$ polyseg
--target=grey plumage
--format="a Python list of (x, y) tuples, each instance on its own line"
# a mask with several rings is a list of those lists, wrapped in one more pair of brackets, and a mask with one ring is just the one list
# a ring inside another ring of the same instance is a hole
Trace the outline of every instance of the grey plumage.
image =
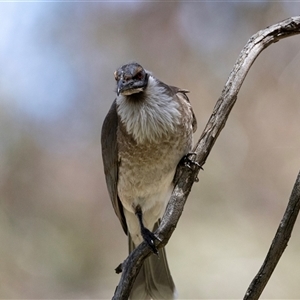
[[(150, 235), (150, 242), (153, 236), (148, 230), (153, 231), (162, 216), (173, 189), (173, 180), (177, 164), (192, 148), (192, 134), (196, 129), (196, 120), (188, 98), (185, 94), (189, 91), (166, 85), (136, 63), (130, 63), (119, 68), (115, 73), (117, 84), (117, 97), (113, 103), (103, 123), (101, 138), (103, 162), (107, 185), (112, 204), (125, 232), (129, 237), (129, 245), (130, 251)], [(174, 299), (175, 287), (168, 266), (164, 249), (159, 249), (159, 257), (152, 255), (146, 260), (133, 288), (131, 295), (132, 299)], [(139, 221), (138, 211), (141, 215), (142, 225)]]

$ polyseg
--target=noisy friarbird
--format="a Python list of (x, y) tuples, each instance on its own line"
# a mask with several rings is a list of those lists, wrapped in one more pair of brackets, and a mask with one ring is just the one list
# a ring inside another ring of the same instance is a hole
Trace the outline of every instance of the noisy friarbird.
[(176, 295), (175, 287), (169, 269), (164, 248), (157, 250), (155, 246), (155, 236), (153, 232), (158, 226), (174, 187), (174, 177), (177, 164), (192, 150), (192, 135), (197, 126), (196, 120), (186, 90), (167, 85), (156, 78), (135, 61), (120, 67), (114, 74), (117, 86), (116, 91), (117, 95), (103, 123), (101, 138), (103, 162), (107, 186), (114, 209), (129, 240), (129, 250), (131, 251), (144, 240), (157, 255), (152, 255), (146, 259), (130, 294), (130, 299), (174, 299)]

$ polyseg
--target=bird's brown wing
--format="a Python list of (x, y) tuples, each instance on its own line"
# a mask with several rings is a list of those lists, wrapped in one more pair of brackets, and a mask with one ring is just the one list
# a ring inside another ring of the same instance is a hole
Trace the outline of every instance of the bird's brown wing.
[[(169, 86), (173, 93), (180, 97), (181, 95), (189, 104), (190, 102), (190, 101), (187, 95), (185, 94), (189, 93), (189, 90), (183, 89), (177, 87), (171, 86)], [(197, 129), (197, 120), (196, 118), (193, 110), (191, 106), (191, 108), (193, 116), (192, 127), (193, 125), (193, 132), (195, 133)]]
[(126, 234), (127, 234), (127, 226), (123, 210), (123, 207), (118, 196), (117, 190), (118, 176), (118, 157), (117, 136), (118, 118), (116, 106), (116, 99), (112, 105), (103, 123), (101, 135), (102, 156), (103, 160), (104, 169), (108, 191), (116, 214), (117, 215)]

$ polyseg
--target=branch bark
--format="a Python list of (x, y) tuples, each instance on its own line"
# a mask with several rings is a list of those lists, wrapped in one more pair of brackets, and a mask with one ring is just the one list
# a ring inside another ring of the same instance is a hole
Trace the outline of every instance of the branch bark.
[[(260, 31), (251, 37), (241, 52), (225, 85), (221, 96), (218, 100), (215, 106), (212, 114), (201, 136), (194, 149), (196, 162), (203, 166), (213, 146), (221, 131), (225, 125), (231, 110), (237, 99), (237, 95), (244, 80), (251, 66), (262, 50), (266, 48), (271, 44), (283, 39), (300, 33), (300, 16), (296, 16), (285, 20)], [(157, 247), (162, 247), (167, 244), (177, 224), (183, 210), (185, 203), (193, 184), (197, 177), (200, 168), (189, 169), (179, 163), (176, 175), (178, 179), (160, 225), (155, 234), (162, 240), (157, 243)], [(145, 258), (151, 255), (151, 251), (144, 241), (129, 255), (122, 265), (122, 273), (119, 284), (116, 289), (113, 300), (128, 299), (132, 286)]]
[(244, 297), (244, 300), (254, 300), (259, 298), (262, 292), (273, 272), (277, 264), (287, 245), (289, 240), (296, 220), (299, 212), (300, 206), (300, 172), (299, 172), (290, 197), (286, 210), (277, 230), (277, 231), (267, 255), (263, 264), (259, 271), (251, 283)]

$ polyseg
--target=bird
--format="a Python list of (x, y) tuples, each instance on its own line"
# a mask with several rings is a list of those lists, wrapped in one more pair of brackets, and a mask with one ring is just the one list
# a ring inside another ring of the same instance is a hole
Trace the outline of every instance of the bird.
[(193, 144), (193, 134), (197, 128), (197, 121), (188, 97), (188, 90), (165, 84), (136, 62), (130, 62), (117, 69), (114, 73), (116, 84), (116, 97), (103, 122), (101, 133), (102, 156), (105, 176), (108, 191), (115, 212), (129, 241), (129, 252), (133, 251), (141, 242), (145, 241), (156, 255), (152, 255), (146, 259), (137, 277), (130, 294), (130, 299), (175, 299), (177, 294), (174, 282), (170, 273), (166, 256), (165, 248), (156, 249), (155, 240), (159, 238), (153, 233), (158, 227), (174, 188), (174, 176), (178, 163), (191, 152)]

